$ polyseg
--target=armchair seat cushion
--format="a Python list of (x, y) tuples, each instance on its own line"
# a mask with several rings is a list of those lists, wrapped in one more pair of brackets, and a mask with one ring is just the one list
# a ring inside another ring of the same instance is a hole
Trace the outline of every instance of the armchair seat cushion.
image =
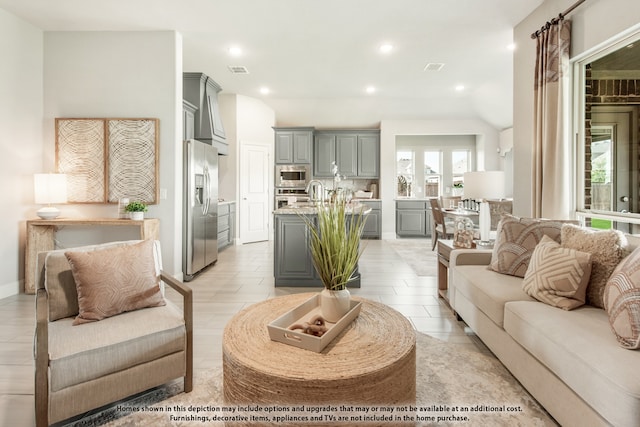
[(100, 321), (72, 327), (74, 318), (70, 317), (49, 323), (50, 385), (53, 392), (78, 384), (84, 383), (112, 373), (118, 372), (168, 355), (186, 350), (185, 324), (181, 312), (169, 300), (165, 306), (142, 309), (117, 315)]

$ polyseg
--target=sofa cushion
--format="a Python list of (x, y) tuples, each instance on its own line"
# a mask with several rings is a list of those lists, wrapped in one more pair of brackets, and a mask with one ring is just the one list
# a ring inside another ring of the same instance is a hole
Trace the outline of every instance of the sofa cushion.
[(515, 301), (505, 304), (504, 330), (515, 340), (564, 382), (613, 425), (636, 425), (640, 412), (640, 365), (640, 352), (627, 351), (619, 346), (610, 330), (606, 311), (586, 305), (571, 311), (560, 310), (542, 303), (534, 302)]
[(497, 229), (495, 242), (490, 267), (497, 272), (524, 278), (533, 251), (544, 235), (551, 237), (555, 241), (560, 242), (561, 226), (568, 221), (547, 220), (528, 218), (522, 218), (507, 214), (503, 214)]
[(488, 269), (486, 265), (456, 265), (453, 270), (452, 286), (455, 286), (455, 292), (459, 292), (500, 327), (503, 328), (504, 306), (508, 301), (536, 301), (522, 290), (522, 279), (514, 276), (500, 274)]
[(99, 251), (69, 251), (64, 253), (70, 264), (77, 291), (79, 312), (74, 322), (75, 325), (104, 319), (124, 312), (136, 310), (141, 308), (161, 306), (165, 304), (160, 288), (160, 280), (156, 272), (153, 250), (153, 241), (147, 240), (136, 244), (111, 248)]
[(628, 349), (640, 349), (640, 248), (638, 248), (618, 265), (609, 279), (606, 285), (603, 296), (605, 308), (608, 314), (611, 328), (621, 346)]
[(50, 381), (52, 391), (57, 391), (73, 385), (79, 384), (184, 350), (186, 349), (184, 320), (179, 310), (171, 303), (164, 306), (137, 310), (108, 318), (101, 321), (88, 323), (78, 327), (72, 326), (73, 318), (62, 319), (49, 324)]
[(523, 289), (527, 294), (544, 303), (567, 310), (571, 310), (584, 304), (586, 289), (589, 282), (591, 270), (591, 254), (563, 247), (548, 236), (544, 236), (534, 250), (526, 273), (522, 283)]
[(561, 233), (561, 242), (563, 247), (574, 249), (580, 251), (592, 253), (592, 269), (590, 281), (587, 290), (587, 303), (600, 308), (604, 308), (603, 296), (604, 288), (609, 278), (616, 267), (626, 254), (625, 248), (627, 245), (625, 237), (623, 233), (617, 230), (592, 230), (569, 224), (565, 224), (562, 228)]

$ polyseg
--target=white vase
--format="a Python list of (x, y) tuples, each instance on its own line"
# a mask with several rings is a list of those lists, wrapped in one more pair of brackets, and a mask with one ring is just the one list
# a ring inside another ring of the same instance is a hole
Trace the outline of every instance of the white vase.
[(144, 212), (130, 212), (130, 218), (133, 220), (143, 220), (144, 218)]
[(343, 317), (350, 309), (350, 293), (348, 289), (333, 291), (335, 290), (323, 289), (320, 294), (320, 306), (322, 315), (327, 322), (335, 323)]

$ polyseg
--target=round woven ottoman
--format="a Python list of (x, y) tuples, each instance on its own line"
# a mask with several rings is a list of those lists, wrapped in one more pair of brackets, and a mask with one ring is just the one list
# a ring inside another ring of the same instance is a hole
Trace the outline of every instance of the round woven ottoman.
[(223, 338), (223, 352), (224, 398), (227, 403), (240, 404), (316, 404), (329, 403), (371, 405), (394, 405), (415, 403), (416, 393), (416, 361), (415, 332), (410, 322), (402, 315), (388, 306), (365, 299), (353, 298), (362, 302), (360, 315), (320, 353), (269, 340), (267, 325), (283, 314), (315, 295), (307, 293), (274, 298), (248, 307), (233, 317), (225, 328)]

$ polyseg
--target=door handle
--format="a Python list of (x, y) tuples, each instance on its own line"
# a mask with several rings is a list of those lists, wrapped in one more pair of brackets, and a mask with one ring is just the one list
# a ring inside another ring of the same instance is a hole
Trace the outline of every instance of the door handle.
[(629, 196), (622, 196), (621, 198), (620, 196), (620, 201), (623, 202), (629, 202), (630, 199)]

